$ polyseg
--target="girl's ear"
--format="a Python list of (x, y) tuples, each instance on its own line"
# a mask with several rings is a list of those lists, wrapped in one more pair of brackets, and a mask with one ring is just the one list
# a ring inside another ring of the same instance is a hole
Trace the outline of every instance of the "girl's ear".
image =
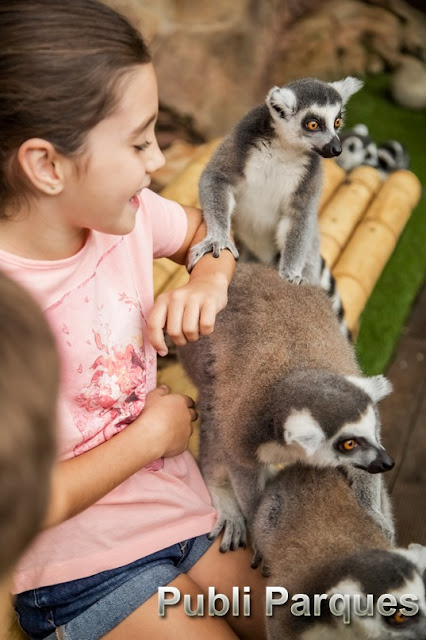
[(52, 144), (44, 139), (38, 138), (32, 138), (22, 143), (17, 154), (19, 164), (32, 185), (45, 194), (56, 195), (62, 191), (64, 186), (63, 176), (62, 159)]

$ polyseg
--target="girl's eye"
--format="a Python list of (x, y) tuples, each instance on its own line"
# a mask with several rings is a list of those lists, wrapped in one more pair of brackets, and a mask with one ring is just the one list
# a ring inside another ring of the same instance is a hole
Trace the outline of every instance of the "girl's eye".
[(147, 141), (139, 145), (134, 145), (134, 149), (135, 149), (138, 151), (143, 151), (147, 149), (150, 146), (151, 142)]
[(316, 120), (312, 120), (310, 121), (309, 121), (305, 124), (306, 128), (310, 130), (310, 131), (314, 131), (319, 128), (319, 125), (317, 121)]
[(337, 117), (334, 123), (335, 128), (339, 128), (341, 126), (342, 122), (342, 118), (338, 117), (338, 119)]
[(357, 445), (357, 443), (355, 439), (350, 439), (343, 441), (340, 446), (343, 451), (352, 451)]

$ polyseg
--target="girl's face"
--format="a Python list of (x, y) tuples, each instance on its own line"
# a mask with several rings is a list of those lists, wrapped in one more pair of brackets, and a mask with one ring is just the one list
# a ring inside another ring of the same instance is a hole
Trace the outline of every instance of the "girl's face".
[(86, 149), (79, 177), (73, 170), (68, 172), (64, 190), (61, 196), (61, 211), (65, 218), (65, 222), (74, 228), (87, 228), (110, 234), (125, 235), (133, 229), (135, 222), (135, 215), (139, 205), (136, 195), (150, 184), (150, 174), (164, 165), (164, 158), (158, 146), (154, 130), (158, 112), (158, 94), (155, 74), (152, 64), (143, 64), (131, 71), (118, 85), (120, 96), (117, 107), (112, 115), (98, 123), (89, 133), (86, 139)]

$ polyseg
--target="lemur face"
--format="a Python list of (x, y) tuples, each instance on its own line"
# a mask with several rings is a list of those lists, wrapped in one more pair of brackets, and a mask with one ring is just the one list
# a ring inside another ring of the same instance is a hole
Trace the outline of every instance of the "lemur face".
[[(392, 469), (395, 464), (380, 442), (380, 423), (376, 403), (391, 392), (391, 384), (382, 376), (375, 376), (368, 378), (352, 376), (344, 376), (332, 373), (300, 370), (284, 380), (282, 388), (278, 390), (278, 401), (282, 409), (275, 409), (276, 418), (275, 440), (260, 446), (257, 454), (260, 461), (268, 464), (287, 463), (296, 459), (307, 460), (312, 464), (319, 466), (351, 466), (363, 469), (370, 473), (379, 473)], [(283, 418), (279, 415), (282, 410)]]
[(326, 158), (338, 156), (341, 152), (341, 145), (338, 133), (343, 121), (344, 106), (351, 95), (362, 87), (362, 82), (354, 78), (349, 77), (344, 80), (332, 83), (328, 83), (309, 78), (290, 83), (283, 87), (274, 87), (269, 91), (266, 101), (273, 119), (278, 136), (285, 140), (285, 144), (307, 151), (313, 151)]
[[(426, 548), (415, 544), (406, 549), (395, 549), (391, 551), (379, 550), (370, 550), (353, 554), (344, 559), (334, 567), (334, 572), (341, 575), (341, 579), (328, 591), (327, 595), (342, 594), (348, 596), (350, 623), (344, 626), (341, 618), (334, 618), (330, 626), (328, 639), (367, 638), (371, 640), (423, 640), (426, 636), (426, 608), (425, 585), (423, 579), (426, 557)], [(396, 606), (385, 606), (385, 616), (377, 608), (377, 602), (384, 593), (395, 599)], [(368, 612), (367, 593), (374, 603), (369, 615), (358, 615), (354, 607), (355, 597), (361, 601), (358, 610)]]
[(324, 425), (317, 421), (308, 409), (293, 411), (284, 424), (284, 437), (286, 444), (299, 444), (310, 463), (320, 466), (352, 466), (363, 469), (370, 473), (379, 473), (392, 469), (395, 464), (379, 441), (377, 435), (377, 414), (373, 403), (369, 403), (358, 419), (352, 422), (343, 422), (338, 430), (331, 437), (327, 437)]
[(365, 470), (370, 473), (382, 473), (393, 468), (394, 462), (377, 438), (377, 410), (373, 403), (369, 403), (366, 409), (357, 420), (351, 423), (344, 423), (335, 435), (320, 446), (313, 456), (313, 460), (320, 466), (327, 464), (331, 466), (348, 465)]
[(366, 165), (376, 167), (378, 163), (378, 150), (376, 144), (368, 134), (367, 128), (363, 125), (358, 125), (352, 129), (345, 131), (341, 136), (342, 152), (337, 161), (340, 166), (348, 172), (359, 165)]

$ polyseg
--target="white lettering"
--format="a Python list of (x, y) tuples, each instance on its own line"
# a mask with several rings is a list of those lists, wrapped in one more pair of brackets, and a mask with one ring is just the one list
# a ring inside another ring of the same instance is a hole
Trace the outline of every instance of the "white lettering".
[[(159, 587), (158, 592), (158, 613), (161, 617), (165, 615), (165, 606), (170, 606), (179, 603), (181, 597), (179, 589), (172, 587)], [(165, 599), (166, 594), (173, 594), (172, 598)]]

